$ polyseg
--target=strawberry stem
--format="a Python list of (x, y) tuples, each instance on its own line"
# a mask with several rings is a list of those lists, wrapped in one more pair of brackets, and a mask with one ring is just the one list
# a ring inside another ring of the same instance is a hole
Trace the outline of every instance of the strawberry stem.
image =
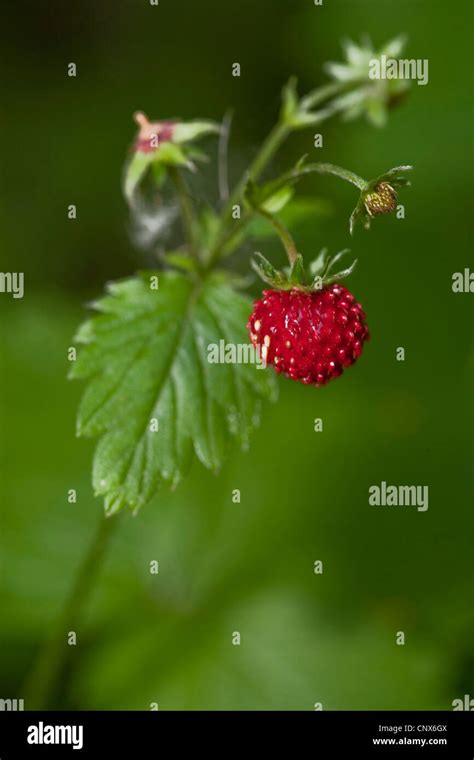
[(282, 242), (288, 257), (290, 265), (294, 264), (298, 257), (298, 252), (294, 241), (290, 233), (283, 223), (274, 215), (262, 208), (256, 209), (257, 213), (270, 222), (279, 236)]

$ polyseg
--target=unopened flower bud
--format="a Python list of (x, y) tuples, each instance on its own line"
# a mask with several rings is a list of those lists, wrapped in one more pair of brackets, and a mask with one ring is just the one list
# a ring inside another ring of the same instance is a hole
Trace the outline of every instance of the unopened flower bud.
[(142, 152), (146, 153), (156, 151), (161, 143), (171, 141), (173, 137), (175, 122), (171, 121), (150, 122), (145, 114), (137, 111), (134, 115), (134, 119), (139, 127), (139, 131), (137, 137), (134, 147), (136, 151)]

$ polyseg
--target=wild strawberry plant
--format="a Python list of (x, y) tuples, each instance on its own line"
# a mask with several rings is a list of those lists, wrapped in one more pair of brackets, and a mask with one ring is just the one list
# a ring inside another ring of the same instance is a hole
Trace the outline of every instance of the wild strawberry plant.
[[(161, 193), (168, 184), (173, 187), (185, 237), (181, 248), (162, 254), (162, 267), (107, 286), (107, 293), (93, 304), (95, 314), (81, 326), (75, 339), (82, 346), (71, 376), (89, 381), (78, 414), (78, 435), (99, 437), (93, 465), (93, 484), (96, 494), (103, 497), (107, 516), (127, 507), (135, 511), (147, 503), (163, 483), (175, 487), (186, 474), (194, 457), (210, 470), (219, 470), (232, 439), (247, 448), (253, 428), (258, 424), (262, 401), (276, 399), (276, 384), (272, 368), (259, 372), (249, 364), (209, 364), (207, 347), (211, 344), (244, 344), (250, 339), (276, 371), (317, 387), (336, 377), (360, 355), (368, 330), (362, 308), (338, 281), (351, 273), (354, 264), (334, 273), (334, 268), (344, 252), (330, 258), (324, 250), (313, 262), (304, 257), (283, 220), (311, 210), (311, 204), (301, 204), (296, 194), (299, 181), (310, 174), (334, 175), (356, 187), (360, 196), (350, 219), (351, 234), (359, 223), (367, 229), (373, 217), (395, 211), (398, 188), (407, 184), (408, 165), (391, 169), (369, 181), (334, 164), (309, 162), (305, 157), (278, 177), (261, 179), (271, 159), (294, 131), (313, 127), (339, 114), (348, 119), (365, 114), (377, 127), (385, 122), (388, 110), (406, 87), (405, 81), (370, 81), (367, 62), (376, 55), (399, 55), (403, 40), (395, 39), (376, 54), (369, 46), (346, 43), (346, 63), (328, 65), (332, 81), (300, 98), (293, 78), (283, 89), (279, 118), (248, 170), (217, 209), (199, 208), (188, 191), (187, 178), (207, 156), (195, 144), (205, 136), (217, 136), (224, 145), (227, 130), (211, 121), (149, 120), (142, 112), (134, 115), (139, 129), (125, 169), (123, 191), (133, 213), (143, 208), (151, 193)], [(262, 256), (257, 256), (251, 266), (270, 287), (255, 307), (241, 289), (241, 282), (224, 261), (244, 243), (263, 231), (257, 220), (279, 237), (288, 255), (288, 267), (280, 272)], [(174, 208), (158, 206), (153, 217), (156, 231), (175, 217)]]

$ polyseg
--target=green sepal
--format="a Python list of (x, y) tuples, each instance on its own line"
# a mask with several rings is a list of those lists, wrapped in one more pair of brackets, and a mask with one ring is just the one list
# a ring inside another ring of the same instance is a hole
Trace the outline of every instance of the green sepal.
[(372, 217), (366, 207), (365, 202), (367, 195), (374, 192), (379, 184), (385, 182), (389, 184), (393, 189), (407, 187), (411, 186), (411, 182), (405, 174), (414, 168), (410, 165), (403, 165), (392, 168), (374, 179), (368, 181), (361, 190), (357, 204), (352, 213), (350, 219), (350, 234), (352, 235), (356, 226), (360, 223), (367, 231), (370, 227)]
[(358, 262), (358, 259), (355, 259), (349, 267), (334, 274), (329, 275), (324, 278), (324, 285), (327, 285), (345, 278), (349, 276), (354, 270)]
[(325, 281), (329, 273), (334, 266), (342, 257), (348, 253), (350, 253), (350, 249), (344, 249), (331, 257), (327, 256), (323, 267), (321, 273), (322, 277)]
[(320, 275), (324, 268), (327, 260), (328, 254), (328, 248), (323, 248), (315, 259), (311, 262), (309, 267), (309, 271), (312, 276)]
[(375, 186), (381, 182), (387, 182), (395, 188), (398, 187), (406, 187), (411, 185), (410, 180), (405, 176), (404, 172), (411, 171), (414, 167), (410, 165), (403, 165), (394, 167), (375, 179), (368, 182), (368, 189), (372, 190)]
[(292, 76), (282, 90), (282, 103), (280, 115), (280, 122), (289, 129), (299, 129), (318, 124), (325, 116), (319, 111), (311, 111), (311, 104), (308, 105), (308, 98), (299, 98), (297, 90), (297, 79)]
[(164, 164), (168, 166), (183, 167), (190, 169), (194, 169), (195, 168), (184, 149), (178, 145), (170, 141), (161, 144), (159, 148), (152, 154), (155, 162)]
[(278, 289), (287, 289), (289, 286), (289, 282), (286, 274), (274, 268), (272, 264), (259, 252), (255, 252), (255, 258), (251, 258), (251, 265), (254, 270), (262, 280), (273, 288)]
[(162, 163), (157, 162), (153, 160), (151, 167), (153, 174), (153, 178), (155, 185), (159, 188), (161, 188), (165, 182), (167, 177), (166, 166)]
[(291, 285), (297, 285), (305, 283), (305, 273), (303, 257), (301, 254), (297, 254), (296, 258), (291, 267), (289, 277), (289, 281)]
[(126, 199), (130, 202), (138, 186), (144, 177), (153, 160), (153, 153), (150, 152), (146, 153), (140, 151), (136, 151), (131, 157), (126, 166), (124, 175), (123, 190)]
[(155, 151), (145, 152), (138, 150), (134, 152), (125, 169), (123, 188), (124, 194), (128, 202), (131, 203), (134, 195), (150, 168), (152, 169), (154, 182), (157, 187), (161, 187), (166, 179), (166, 166), (172, 166), (186, 168), (193, 171), (195, 167), (191, 159), (190, 149), (181, 147), (169, 141), (161, 144)]
[(260, 253), (255, 254), (256, 258), (251, 260), (252, 267), (262, 280), (274, 289), (285, 290), (296, 288), (309, 292), (319, 290), (329, 284), (349, 276), (357, 265), (357, 259), (348, 267), (335, 273), (333, 271), (335, 264), (344, 256), (351, 252), (347, 248), (330, 257), (327, 247), (323, 249), (306, 270), (302, 254), (298, 254), (292, 265), (283, 271), (276, 270), (271, 263)]
[(282, 90), (281, 122), (291, 127), (296, 125), (298, 119), (299, 105), (299, 100), (297, 92), (297, 81), (296, 77), (291, 77)]
[(220, 126), (214, 122), (210, 121), (195, 121), (191, 122), (178, 122), (173, 125), (173, 142), (178, 144), (187, 142), (201, 138), (209, 134), (215, 134), (220, 132)]
[(335, 273), (331, 273), (336, 263), (344, 256), (350, 252), (350, 249), (344, 249), (333, 256), (329, 256), (327, 248), (324, 248), (310, 266), (310, 271), (314, 278), (312, 284), (312, 289), (317, 289), (344, 278), (350, 275), (354, 269), (357, 263), (357, 259), (348, 267)]
[(192, 145), (188, 145), (190, 146), (186, 146), (186, 155), (189, 160), (195, 161), (203, 163), (209, 163), (210, 160), (208, 155), (203, 151)]

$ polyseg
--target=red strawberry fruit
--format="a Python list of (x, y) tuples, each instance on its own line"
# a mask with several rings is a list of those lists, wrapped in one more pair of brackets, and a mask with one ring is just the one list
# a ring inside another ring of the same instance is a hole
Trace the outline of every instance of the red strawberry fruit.
[[(354, 363), (362, 352), (364, 342), (370, 338), (364, 311), (351, 292), (337, 282), (329, 284), (323, 279), (323, 286), (318, 289), (288, 286), (264, 291), (262, 299), (255, 302), (247, 327), (254, 347), (259, 347), (262, 360), (279, 372), (291, 379), (318, 386), (325, 385), (328, 381), (341, 375), (344, 369)], [(267, 270), (265, 279), (269, 282), (269, 274)]]

